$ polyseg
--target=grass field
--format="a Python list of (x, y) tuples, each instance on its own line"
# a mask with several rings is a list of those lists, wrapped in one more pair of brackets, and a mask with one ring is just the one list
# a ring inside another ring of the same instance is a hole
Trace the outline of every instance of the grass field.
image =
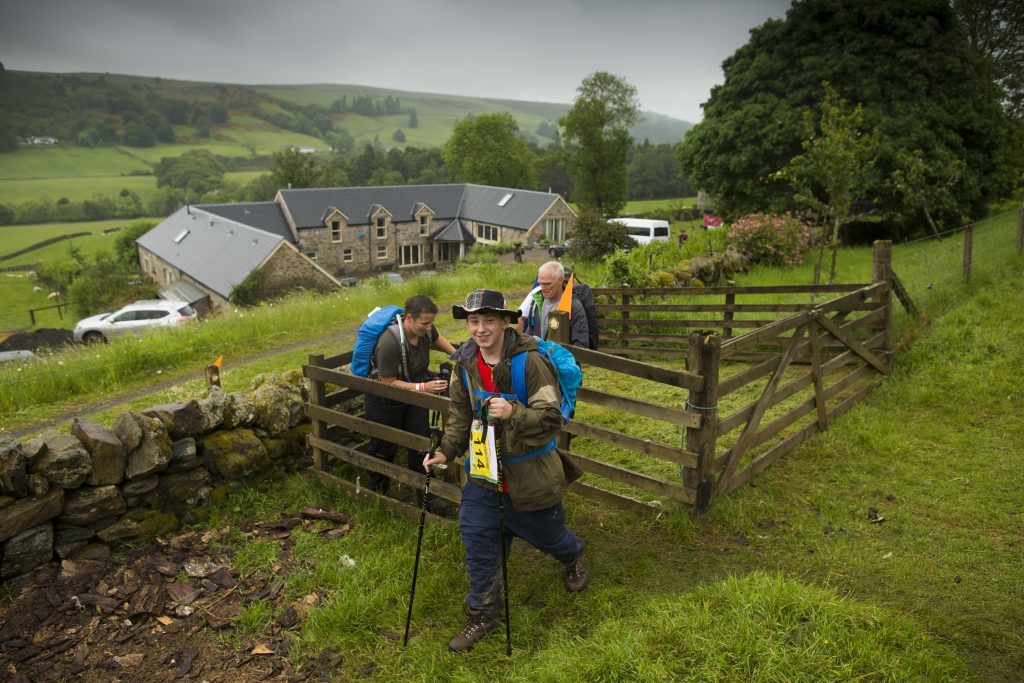
[[(73, 202), (78, 202), (90, 199), (96, 195), (115, 196), (125, 189), (137, 194), (144, 203), (157, 191), (156, 178), (152, 175), (134, 175), (132, 176), (87, 176), (41, 179), (12, 179), (0, 180), (0, 204), (15, 205), (26, 201), (48, 199), (54, 202), (64, 197)], [(262, 173), (261, 171), (239, 171), (225, 173), (225, 181), (238, 183), (244, 185)]]
[[(918, 321), (897, 310), (901, 350), (893, 373), (859, 406), (733, 494), (716, 499), (710, 511), (697, 519), (669, 508), (662, 520), (644, 520), (571, 495), (567, 501), (570, 524), (587, 542), (592, 586), (580, 596), (563, 592), (556, 563), (516, 542), (509, 562), (513, 655), (505, 658), (503, 631), (490, 635), (469, 655), (454, 659), (445, 652), (446, 642), (463, 623), (460, 602), (465, 582), (458, 533), (428, 524), (413, 617), (413, 640), (404, 652), (390, 635), (403, 632), (416, 527), (373, 507), (358, 504), (300, 474), (244, 490), (213, 511), (209, 527), (238, 529), (244, 522), (278, 520), (310, 505), (346, 511), (354, 529), (345, 539), (326, 540), (298, 528), (288, 541), (246, 539), (240, 532), (225, 539), (240, 573), (284, 581), (283, 602), (254, 605), (241, 616), (226, 641), (270, 637), (276, 611), (314, 591), (322, 598), (292, 635), (290, 655), (300, 665), (326, 650), (344, 653), (336, 675), (355, 678), (370, 664), (380, 680), (641, 681), (684, 680), (1016, 681), (1024, 662), (1024, 585), (1021, 580), (1019, 492), (1024, 485), (1024, 426), (1016, 408), (1024, 399), (1018, 379), (1024, 348), (1016, 332), (1024, 323), (1024, 259), (1012, 253), (1016, 214), (1004, 214), (976, 227), (974, 276), (965, 284), (956, 265), (963, 236), (894, 247), (894, 267), (924, 313)], [(21, 370), (0, 372), (5, 424), (43, 417), (45, 409), (12, 405), (55, 382), (59, 405), (79, 406), (192, 366), (187, 382), (131, 401), (131, 409), (198, 396), (202, 388), (201, 367), (225, 352), (224, 388), (241, 391), (256, 373), (293, 370), (309, 352), (339, 352), (339, 347), (323, 344), (246, 364), (243, 353), (351, 326), (373, 301), (398, 301), (415, 289), (446, 304), (480, 283), (508, 290), (529, 278), (531, 267), (474, 266), (455, 276), (330, 297), (297, 297), (167, 335), (77, 351)], [(842, 249), (839, 281), (870, 280), (870, 249)], [(809, 281), (809, 263), (794, 270), (754, 269), (740, 284), (783, 284)], [(445, 316), (441, 330), (456, 340), (460, 323)], [(95, 417), (106, 425), (127, 406), (118, 406)], [(343, 554), (357, 560), (351, 571), (338, 561)], [(886, 519), (883, 524), (869, 522), (870, 507)]]

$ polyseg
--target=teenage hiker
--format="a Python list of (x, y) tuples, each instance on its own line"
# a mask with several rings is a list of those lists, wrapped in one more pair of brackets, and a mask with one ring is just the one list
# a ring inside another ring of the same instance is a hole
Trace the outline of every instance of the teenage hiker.
[[(460, 535), (464, 544), (469, 587), (464, 603), (469, 624), (448, 643), (453, 652), (469, 651), (481, 637), (498, 626), (502, 603), (502, 539), (506, 539), (504, 554), (510, 549), (512, 536), (517, 536), (563, 564), (565, 586), (570, 592), (580, 592), (590, 580), (582, 559), (584, 544), (565, 524), (562, 501), (569, 483), (581, 474), (561, 458), (553, 442), (562, 425), (559, 384), (553, 367), (537, 351), (537, 341), (512, 327), (520, 312), (506, 309), (504, 296), (498, 291), (480, 289), (467, 296), (464, 306), (453, 306), (453, 317), (466, 320), (469, 338), (450, 359), (456, 364), (449, 389), (450, 405), (444, 437), (433, 457), (424, 457), (423, 469), (465, 454), (472, 443), (474, 449), (467, 460), (468, 480), (463, 488), (459, 515)], [(512, 370), (513, 356), (527, 351), (524, 373), (528, 404), (514, 400)], [(488, 446), (487, 422), (495, 421), (500, 447)]]
[[(558, 309), (566, 284), (565, 268), (559, 261), (549, 261), (539, 266), (537, 280), (538, 286), (527, 295), (520, 307), (520, 311), (523, 315), (519, 329), (527, 334), (547, 338), (548, 315), (552, 311)], [(590, 348), (590, 338), (587, 315), (582, 300), (572, 295), (570, 318), (570, 344), (586, 348)]]
[[(444, 393), (448, 387), (447, 382), (428, 373), (430, 348), (450, 354), (455, 350), (452, 344), (435, 330), (433, 323), (439, 308), (425, 295), (415, 295), (406, 300), (401, 321), (401, 336), (386, 332), (380, 335), (372, 355), (371, 377), (395, 387), (438, 394)], [(429, 434), (428, 409), (372, 395), (367, 393), (364, 397), (365, 418), (369, 420), (424, 436)], [(398, 445), (373, 436), (369, 445), (369, 455), (394, 463)], [(385, 494), (390, 490), (390, 479), (382, 474), (370, 472), (370, 489)], [(408, 452), (407, 467), (420, 474), (426, 473), (421, 464), (422, 454)]]

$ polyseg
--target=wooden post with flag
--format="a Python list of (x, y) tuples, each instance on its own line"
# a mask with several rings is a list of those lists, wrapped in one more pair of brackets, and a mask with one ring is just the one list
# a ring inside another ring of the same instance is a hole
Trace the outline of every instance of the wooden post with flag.
[(222, 362), (223, 356), (221, 355), (211, 364), (206, 367), (206, 378), (208, 387), (214, 386), (221, 387), (220, 376), (220, 367)]
[(571, 344), (571, 338), (572, 287), (574, 282), (574, 275), (570, 275), (564, 289), (558, 305), (555, 310), (551, 311), (548, 316), (547, 332), (546, 339), (563, 344)]

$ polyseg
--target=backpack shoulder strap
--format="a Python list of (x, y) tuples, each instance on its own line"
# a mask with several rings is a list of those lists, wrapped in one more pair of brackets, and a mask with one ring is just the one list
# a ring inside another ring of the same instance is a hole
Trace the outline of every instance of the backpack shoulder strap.
[(528, 405), (529, 399), (526, 381), (526, 360), (528, 351), (523, 351), (514, 355), (511, 360), (511, 375), (513, 387), (513, 391), (520, 403), (524, 405)]

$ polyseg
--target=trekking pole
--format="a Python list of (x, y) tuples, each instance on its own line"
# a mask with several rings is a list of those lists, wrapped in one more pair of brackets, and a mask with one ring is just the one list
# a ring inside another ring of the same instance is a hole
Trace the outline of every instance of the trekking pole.
[[(409, 635), (413, 605), (418, 574), (418, 566), (420, 558), (427, 511), (427, 502), (429, 493), (430, 481), (433, 476), (433, 470), (429, 468), (426, 475), (421, 504), (421, 508), (412, 582), (410, 591), (408, 612), (403, 641), (403, 649), (407, 646)], [(434, 455), (439, 428), (436, 423), (436, 414), (430, 427), (430, 436), (429, 457)]]
[[(506, 535), (503, 498), (505, 485), (502, 465), (503, 449), (503, 431), (499, 422), (495, 427), (495, 445), (498, 480), (498, 498), (501, 556), (503, 592), (506, 634), (506, 655), (511, 656), (510, 608), (508, 594)], [(488, 411), (487, 422), (491, 425), (495, 425), (495, 421)]]

